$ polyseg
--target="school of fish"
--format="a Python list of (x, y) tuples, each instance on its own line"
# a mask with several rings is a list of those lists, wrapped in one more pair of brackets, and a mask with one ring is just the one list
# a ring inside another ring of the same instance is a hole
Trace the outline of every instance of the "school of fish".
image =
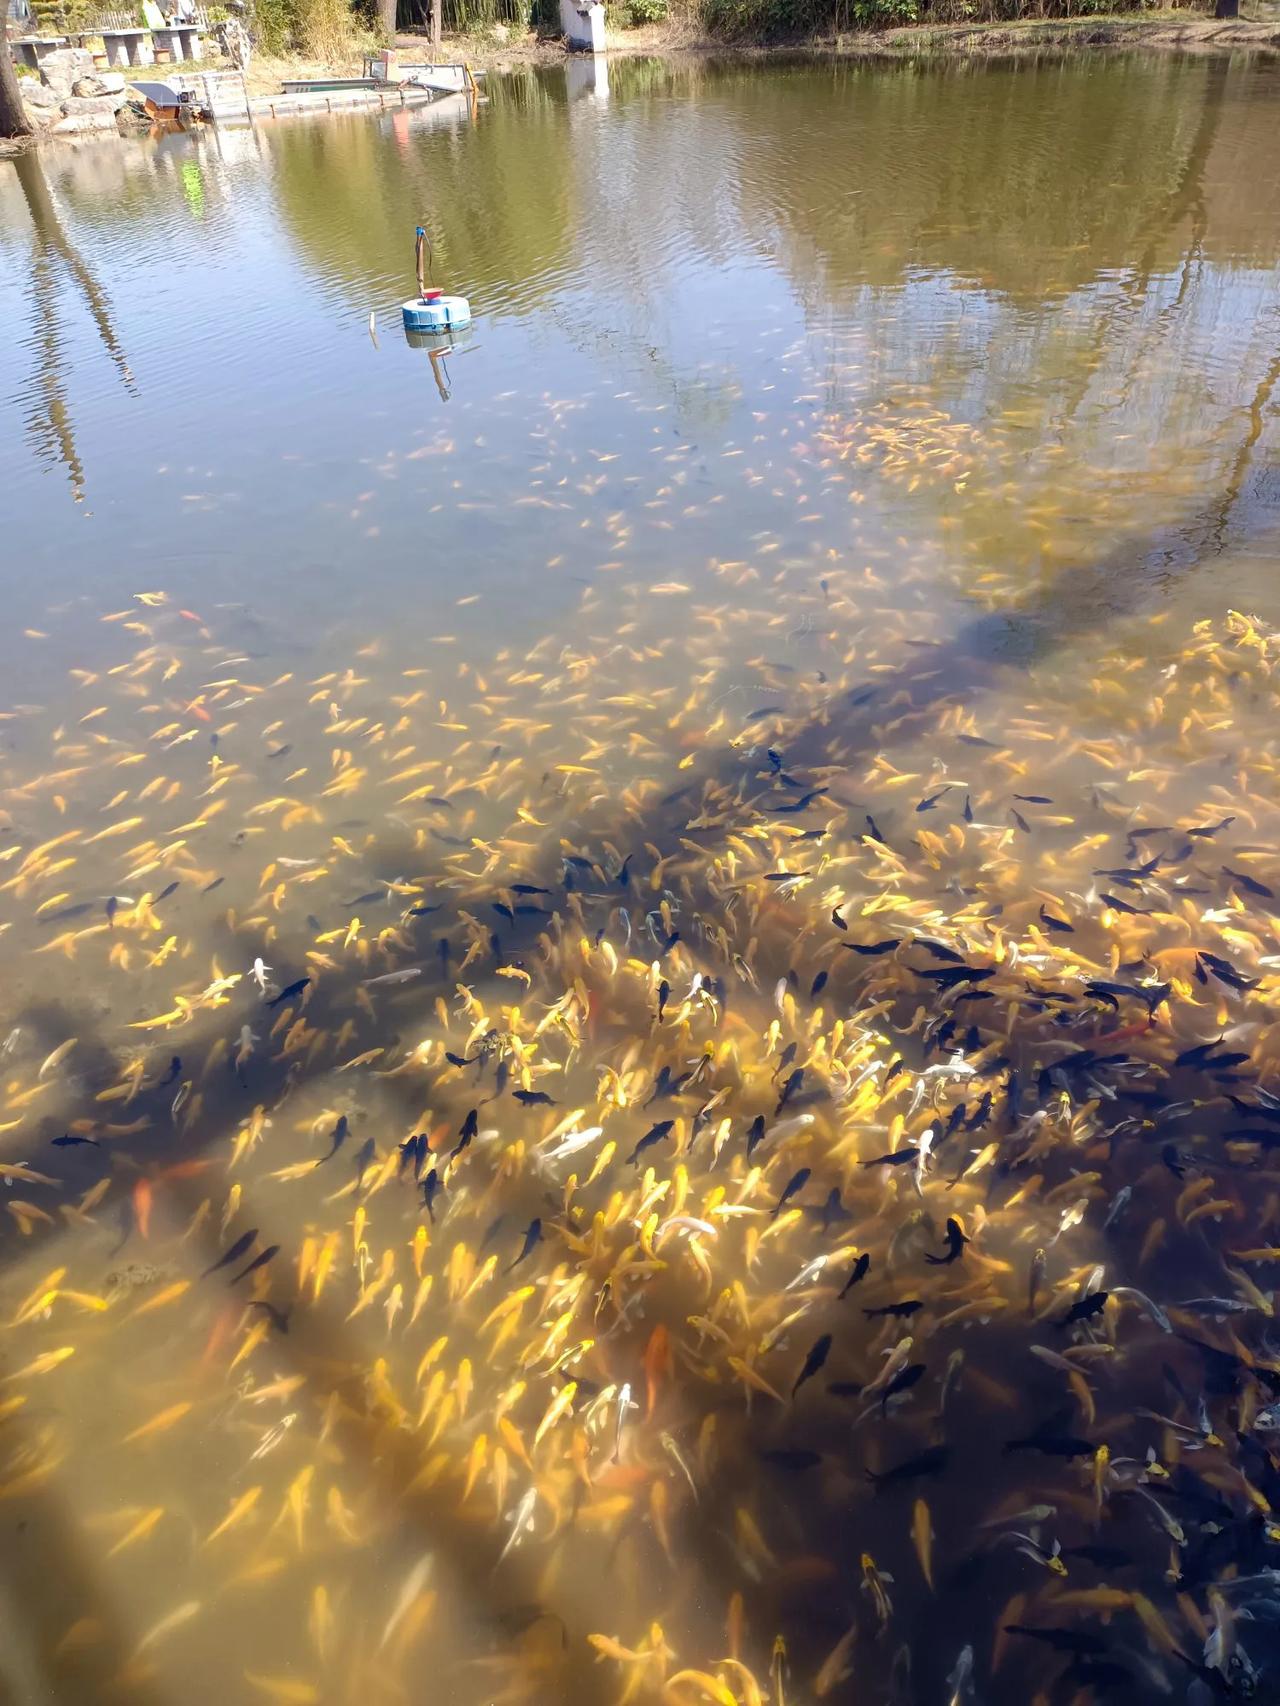
[[(60, 1580), (22, 1603), (42, 1667), (65, 1699), (776, 1705), (1280, 1700), (1280, 1357), (1271, 1278), (1280, 1256), (1280, 1054), (1276, 743), (1239, 732), (1276, 724), (1280, 636), (1246, 615), (1148, 627), (1147, 653), (1100, 638), (1089, 666), (1030, 676), (1023, 712), (988, 722), (975, 675), (949, 654), (945, 616), (889, 599), (887, 567), (783, 562), (767, 549), (687, 582), (594, 581), (564, 635), (463, 663), (434, 635), (419, 666), (388, 665), (376, 633), (337, 670), (266, 669), (236, 647), (231, 619), (149, 590), (103, 616), (102, 661), (7, 715), (0, 771), (0, 923), (9, 972), (0, 1098), (6, 1238), (0, 1367), (0, 1523), (24, 1574)], [(962, 457), (961, 435), (940, 423), (927, 454)]]

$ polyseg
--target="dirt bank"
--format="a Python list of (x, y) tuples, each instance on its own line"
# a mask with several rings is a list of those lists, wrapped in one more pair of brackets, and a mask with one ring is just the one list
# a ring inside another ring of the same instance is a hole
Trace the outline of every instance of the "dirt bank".
[[(1142, 15), (1093, 16), (1075, 19), (1026, 20), (999, 24), (918, 26), (758, 44), (710, 39), (678, 21), (636, 29), (608, 31), (608, 47), (612, 57), (712, 55), (773, 59), (801, 53), (855, 57), (908, 58), (923, 55), (990, 57), (1085, 48), (1173, 50), (1183, 52), (1215, 52), (1238, 49), (1280, 52), (1280, 18), (1271, 21), (1215, 20), (1200, 13), (1169, 11)], [(530, 36), (497, 41), (470, 37), (444, 41), (443, 57), (465, 58), (477, 69), (497, 71), (521, 64), (554, 64), (564, 60), (563, 45)], [(405, 34), (398, 39), (403, 50), (421, 52), (425, 46), (423, 37)]]

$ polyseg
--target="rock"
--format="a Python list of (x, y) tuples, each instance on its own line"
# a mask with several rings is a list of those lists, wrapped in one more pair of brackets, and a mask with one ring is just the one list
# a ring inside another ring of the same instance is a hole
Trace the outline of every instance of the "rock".
[(60, 105), (60, 96), (48, 85), (25, 77), (19, 80), (19, 88), (26, 106), (46, 111)]
[(113, 120), (116, 112), (123, 103), (120, 97), (108, 95), (102, 96), (70, 96), (61, 103), (61, 110), (65, 116), (80, 116), (105, 115), (108, 120)]
[(62, 117), (53, 127), (53, 134), (58, 135), (68, 135), (83, 134), (117, 128), (114, 111), (107, 110), (97, 112), (74, 114)]
[(65, 98), (72, 93), (73, 85), (79, 80), (94, 75), (93, 55), (86, 50), (67, 48), (55, 50), (45, 55), (41, 63), (42, 80), (59, 94), (59, 98)]
[(82, 77), (73, 84), (71, 91), (72, 96), (82, 98), (99, 97), (108, 93), (106, 86), (97, 75), (87, 77)]
[(119, 97), (109, 96), (83, 97), (72, 96), (63, 101), (61, 110), (65, 117), (101, 117), (108, 123), (113, 122), (119, 106), (123, 104)]
[(101, 85), (104, 92), (115, 95), (123, 95), (127, 87), (127, 81), (125, 75), (120, 71), (103, 70), (96, 74), (97, 80)]

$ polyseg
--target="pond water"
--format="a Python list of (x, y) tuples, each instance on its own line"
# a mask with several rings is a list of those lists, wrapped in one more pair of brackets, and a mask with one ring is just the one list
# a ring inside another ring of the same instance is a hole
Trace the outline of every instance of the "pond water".
[[(1280, 1363), (1270, 1274), (1280, 1257), (1277, 681), (1280, 632), (1280, 65), (1172, 55), (943, 67), (632, 61), (490, 77), (483, 103), (42, 150), (0, 167), (0, 434), (8, 619), (0, 636), (0, 1631), (4, 1699), (148, 1702), (999, 1703), (1280, 1698)], [(469, 330), (416, 348), (399, 324), (421, 221), (437, 283), (471, 297)]]

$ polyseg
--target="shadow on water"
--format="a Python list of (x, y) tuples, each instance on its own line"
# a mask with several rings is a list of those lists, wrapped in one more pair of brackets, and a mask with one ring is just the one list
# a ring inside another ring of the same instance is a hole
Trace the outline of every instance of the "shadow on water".
[[(1143, 610), (1169, 582), (1214, 563), (1257, 435), (1255, 409), (1223, 490), (1206, 496), (1194, 522), (1127, 545), (1106, 561), (1071, 568), (1016, 613), (977, 616), (947, 645), (927, 649), (882, 683), (877, 701), (895, 707), (888, 735), (871, 706), (847, 715), (832, 706), (781, 736), (791, 764), (818, 763), (836, 747), (849, 766), (928, 724), (943, 706), (959, 702), (979, 714), (984, 696), (1063, 647)], [(298, 1307), (276, 1353), (305, 1375), (318, 1409), (336, 1393), (343, 1444), (364, 1464), (406, 1533), (450, 1562), (458, 1591), (479, 1619), (498, 1600), (530, 1605), (539, 1597), (533, 1560), (517, 1550), (503, 1564), (498, 1593), (493, 1572), (506, 1535), (480, 1530), (456, 1508), (451, 1481), (405, 1493), (422, 1463), (417, 1436), (389, 1424), (368, 1387), (369, 1350), (331, 1307)], [(96, 1580), (77, 1539), (75, 1514), (59, 1497), (55, 1482), (26, 1501), (21, 1544), (4, 1549), (0, 1579), (33, 1644), (47, 1655), (65, 1632), (69, 1604), (101, 1620), (108, 1638), (75, 1663), (78, 1700), (118, 1698), (118, 1677), (129, 1656), (105, 1580)], [(256, 1104), (272, 1112), (330, 1068), (258, 1056), (243, 1083), (229, 1067), (206, 1085), (198, 1124), (177, 1136), (169, 1111), (172, 1089), (142, 1088), (132, 1108), (150, 1129), (111, 1147), (116, 1175), (149, 1174), (220, 1144)], [(851, 1582), (856, 1566), (844, 1514), (862, 1475), (865, 1432), (845, 1433), (830, 1416), (812, 1421), (803, 1439), (839, 1463), (840, 1498), (797, 1503), (788, 1497), (786, 1469), (771, 1469), (798, 1554), (837, 1561)], [(748, 772), (741, 754), (724, 749), (681, 777), (691, 788), (647, 815), (555, 827), (569, 844), (676, 847), (687, 826), (688, 798), (707, 788), (731, 797)], [(452, 989), (453, 975), (383, 1000), (376, 1018), (360, 1011), (355, 981), (339, 969), (308, 991), (307, 1023), (331, 1034), (355, 1015), (354, 1049), (390, 1045), (421, 1010), (422, 994)], [(111, 1051), (88, 1014), (50, 1005), (32, 1009), (22, 1020), (47, 1045), (76, 1034), (86, 1102), (115, 1075)], [(997, 1561), (953, 1585), (944, 1622), (957, 1636), (944, 1661), (918, 1629), (920, 1671), (938, 1683), (965, 1632), (965, 1620), (988, 1614), (991, 1590), (1007, 1586), (1011, 1571)], [(816, 1652), (836, 1639), (858, 1607), (853, 1588), (814, 1590), (784, 1575), (759, 1591), (767, 1602), (804, 1606)], [(607, 926), (619, 899), (564, 894), (561, 854), (553, 837), (532, 877), (563, 894), (561, 930), (577, 932)], [(575, 1640), (564, 1655), (563, 1699), (605, 1706), (617, 1685)], [(565, 1616), (575, 1634), (616, 1625), (615, 1591), (603, 1571), (599, 1582), (577, 1583)], [(734, 1545), (726, 1523), (693, 1519), (679, 1542), (714, 1581)], [(31, 1160), (73, 1192), (92, 1182), (80, 1153), (42, 1148)], [(721, 1420), (753, 1455), (777, 1444), (778, 1429), (760, 1412), (746, 1421), (725, 1404)], [(755, 970), (763, 988), (793, 971), (790, 934), (764, 938)], [(460, 948), (458, 917), (419, 925), (414, 957), (434, 968), (440, 939)], [(165, 1037), (190, 1060), (235, 1027), (214, 1018)], [(962, 1520), (978, 1522), (1004, 1472), (997, 1461), (959, 1497)], [(372, 863), (428, 878), (397, 832), (369, 851)], [(174, 1177), (162, 1185), (175, 1221), (190, 1220), (202, 1196), (199, 1181)], [(984, 1457), (983, 1419), (948, 1420), (947, 1436), (958, 1456)], [(697, 1302), (661, 1282), (648, 1315), (681, 1322)], [(537, 926), (518, 919), (500, 944), (501, 961), (532, 956)], [(410, 1080), (382, 1085), (409, 1132), (421, 1105)], [(718, 901), (692, 880), (681, 900), (688, 914), (713, 911)], [(246, 1194), (240, 1218), (270, 1235), (271, 1211)], [(229, 929), (212, 946), (231, 964), (244, 957), (244, 942)], [(210, 1221), (205, 1221), (199, 1267), (215, 1261), (220, 1249)], [(906, 1511), (890, 1500), (876, 1503), (877, 1521), (906, 1522)], [(1020, 1398), (1028, 1417), (1048, 1400), (1033, 1381)], [(496, 977), (472, 978), (477, 993), (501, 1001)], [(1005, 1336), (991, 1331), (984, 1352), (998, 1368)], [(727, 1510), (734, 1488), (716, 1483), (706, 1491)], [(537, 1187), (529, 1181), (522, 1209), (537, 1213)], [(149, 1705), (156, 1695), (141, 1685), (130, 1696)], [(687, 1412), (686, 1430), (695, 1435), (702, 1416)], [(1153, 1376), (1135, 1372), (1138, 1389)]]
[(40, 359), (39, 371), (32, 383), (40, 398), (27, 423), (40, 453), (65, 465), (75, 501), (82, 501), (85, 493), (85, 473), (76, 444), (74, 424), (67, 392), (63, 324), (67, 309), (62, 285), (68, 280), (85, 304), (100, 339), (126, 390), (136, 396), (135, 383), (124, 351), (113, 326), (109, 302), (79, 251), (66, 235), (37, 150), (25, 150), (11, 161), (30, 214), (35, 240), (31, 286), (33, 337)]
[[(977, 615), (946, 644), (929, 648), (882, 677), (870, 705), (832, 704), (811, 721), (784, 730), (790, 763), (822, 762), (836, 743), (847, 766), (924, 728), (950, 703), (980, 711), (984, 696), (1062, 650), (1144, 610), (1173, 583), (1207, 568), (1250, 525), (1240, 499), (1280, 372), (1279, 360), (1261, 376), (1224, 483), (1204, 496), (1191, 521), (1118, 546), (1112, 554), (1045, 581), (1016, 612)], [(305, 1374), (318, 1409), (338, 1395), (342, 1443), (363, 1462), (416, 1541), (449, 1558), (461, 1594), (479, 1614), (496, 1599), (493, 1570), (506, 1536), (479, 1530), (456, 1509), (452, 1482), (405, 1493), (422, 1463), (416, 1436), (389, 1424), (369, 1395), (369, 1349), (330, 1306), (297, 1307), (277, 1354)], [(73, 1511), (58, 1496), (55, 1482), (26, 1501), (22, 1540), (0, 1554), (0, 1580), (28, 1638), (47, 1654), (65, 1634), (69, 1607), (101, 1619), (107, 1638), (74, 1668), (78, 1700), (119, 1699), (116, 1680), (130, 1657), (106, 1584), (86, 1563)], [(215, 1148), (256, 1103), (272, 1112), (329, 1069), (259, 1056), (243, 1085), (230, 1068), (204, 1086), (203, 1110), (193, 1128), (177, 1136), (169, 1112), (172, 1090), (143, 1088), (134, 1106), (151, 1128), (112, 1149), (121, 1180)], [(16, 163), (39, 242), (34, 287), (45, 365), (41, 424), (78, 493), (83, 482), (60, 373), (55, 267), (61, 261), (87, 301), (99, 335), (126, 385), (132, 382), (102, 294), (64, 234), (36, 155)], [(806, 1500), (791, 1496), (788, 1471), (777, 1469), (777, 1507), (798, 1555), (831, 1561), (854, 1583), (859, 1540), (850, 1533), (850, 1490), (863, 1482), (862, 1436), (830, 1414), (808, 1421), (805, 1442), (839, 1464), (841, 1497)], [(331, 1033), (356, 1016), (355, 1048), (394, 1042), (387, 1026), (421, 1013), (419, 992), (382, 1001), (376, 1018), (359, 1011), (356, 976), (326, 972), (306, 1001), (307, 1022)], [(1011, 1567), (997, 1562), (956, 1583), (940, 1621), (950, 1645), (917, 1628), (920, 1677), (936, 1685), (969, 1623), (990, 1622), (990, 1597), (1007, 1598)], [(690, 815), (666, 794), (649, 817), (630, 812), (588, 825), (556, 825), (575, 844), (676, 847)], [(22, 1020), (49, 1045), (78, 1035), (86, 1104), (115, 1074), (113, 1053), (90, 1014), (50, 1006), (31, 1010)], [(858, 1610), (857, 1586), (813, 1588), (798, 1576), (760, 1589), (812, 1612), (814, 1646), (830, 1645)], [(982, 1449), (983, 1419), (947, 1421), (956, 1456), (986, 1463), (990, 1474), (961, 1485), (959, 1521), (976, 1524), (998, 1487), (1001, 1470)], [(1191, 210), (1217, 121), (1211, 74), (1202, 119), (1179, 184), (1158, 216), (1161, 236)], [(591, 1663), (579, 1640), (570, 1647), (561, 1697), (586, 1706), (604, 1706), (617, 1695), (616, 1677)], [(730, 1553), (727, 1518), (705, 1516), (688, 1521), (679, 1541), (714, 1583)], [(722, 748), (670, 781), (691, 798), (707, 787), (732, 795), (747, 773), (741, 755)], [(599, 1582), (578, 1582), (569, 1616), (574, 1632), (616, 1626), (616, 1591), (603, 1571)], [(519, 1549), (502, 1565), (501, 1597), (520, 1604), (538, 1598), (535, 1564)], [(727, 1402), (720, 1415), (752, 1452), (776, 1444), (772, 1421), (761, 1408), (747, 1421)], [(73, 1192), (92, 1182), (84, 1161), (44, 1148), (30, 1160)], [(172, 1036), (185, 1055), (197, 1056), (230, 1028), (224, 1017), (210, 1016)], [(790, 937), (766, 937), (756, 971), (765, 988), (791, 970)], [(176, 1220), (192, 1218), (202, 1196), (197, 1182), (177, 1177), (162, 1184)], [(441, 935), (459, 946), (460, 920), (445, 913), (441, 927), (420, 925), (415, 956), (429, 963)], [(394, 835), (369, 851), (370, 859), (430, 880)], [(409, 1131), (420, 1107), (410, 1083), (390, 1079), (382, 1089)], [(554, 836), (530, 878), (562, 893), (563, 866)], [(532, 954), (537, 926), (518, 921), (500, 945), (504, 960)], [(693, 1303), (665, 1281), (654, 1300), (656, 1314), (679, 1322)], [(593, 902), (573, 895), (560, 902), (576, 928), (607, 922)], [(1033, 1382), (1018, 1397), (1017, 1415), (1042, 1413), (1057, 1385)], [(1157, 1403), (1159, 1375), (1148, 1369), (1134, 1373), (1134, 1397)], [(983, 1356), (995, 1367), (1017, 1329), (992, 1331)], [(270, 1228), (270, 1210), (247, 1196), (240, 1215), (246, 1225)], [(888, 1493), (878, 1518), (905, 1527), (908, 1508)], [(228, 930), (217, 945), (229, 964), (243, 959), (244, 941)], [(713, 910), (717, 898), (693, 887), (685, 898), (690, 911)], [(720, 1482), (707, 1490), (707, 1505), (728, 1509), (733, 1489)], [(199, 1266), (214, 1262), (220, 1250), (208, 1221)], [(148, 1706), (159, 1696), (144, 1683), (131, 1686), (130, 1699)], [(546, 256), (530, 237), (529, 267), (536, 275)], [(498, 979), (473, 979), (477, 991), (498, 998)], [(448, 977), (430, 983), (430, 996), (453, 987)], [(685, 1429), (696, 1434), (701, 1415), (685, 1413)]]

